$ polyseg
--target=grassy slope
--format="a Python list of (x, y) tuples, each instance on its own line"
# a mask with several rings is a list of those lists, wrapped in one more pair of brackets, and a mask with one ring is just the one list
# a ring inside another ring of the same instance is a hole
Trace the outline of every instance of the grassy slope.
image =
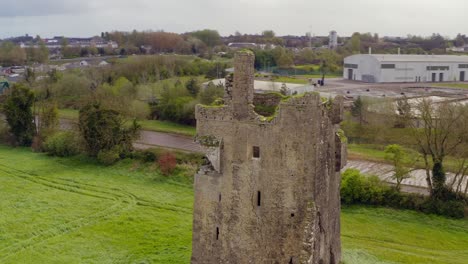
[[(192, 126), (178, 124), (173, 122), (166, 121), (152, 120), (142, 120), (138, 122), (141, 124), (143, 130), (167, 133), (172, 133), (187, 136), (194, 136), (196, 133), (196, 128)], [(59, 117), (65, 119), (78, 120), (78, 110), (66, 109), (59, 109)]]
[[(182, 175), (178, 175), (168, 178), (161, 176), (149, 166), (139, 166), (129, 160), (112, 167), (103, 167), (78, 158), (70, 159), (51, 158), (44, 155), (31, 153), (28, 149), (13, 149), (0, 146), (0, 224), (0, 263), (189, 263), (191, 246), (191, 235), (193, 192), (191, 188), (191, 179)], [(453, 220), (411, 212), (386, 209), (358, 207), (345, 207), (342, 214), (342, 238), (345, 264), (386, 263), (463, 263), (468, 257), (468, 220)]]
[(342, 239), (346, 264), (357, 263), (367, 263), (363, 260), (374, 258), (384, 262), (407, 263), (465, 263), (468, 258), (468, 220), (454, 220), (408, 211), (400, 211), (383, 208), (350, 207), (352, 208), (343, 208), (342, 219)]
[(189, 179), (178, 176), (176, 181), (172, 181), (149, 169), (138, 169), (127, 162), (111, 168), (107, 168), (73, 159), (53, 159), (43, 155), (33, 154), (26, 149), (13, 150), (0, 146), (0, 244), (0, 263), (188, 263), (190, 256), (192, 210), (193, 194)]

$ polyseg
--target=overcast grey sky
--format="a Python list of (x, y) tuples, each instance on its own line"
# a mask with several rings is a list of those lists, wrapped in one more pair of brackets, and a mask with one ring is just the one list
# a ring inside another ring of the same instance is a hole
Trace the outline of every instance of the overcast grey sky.
[(233, 34), (236, 30), (242, 33), (258, 33), (266, 29), (272, 29), (279, 35), (302, 35), (310, 31), (316, 35), (325, 35), (334, 28), (342, 36), (351, 35), (354, 31), (378, 33), (383, 36), (429, 35), (433, 33), (440, 33), (445, 36), (454, 36), (458, 33), (468, 34), (467, 12), (468, 8), (468, 0), (328, 0), (324, 1), (310, 0), (0, 0), (0, 38), (27, 34), (34, 35), (38, 34), (44, 37), (51, 37), (55, 35), (76, 36), (92, 36), (104, 31), (121, 30), (126, 31), (135, 30), (162, 30), (179, 33), (207, 28), (218, 30), (223, 35)]

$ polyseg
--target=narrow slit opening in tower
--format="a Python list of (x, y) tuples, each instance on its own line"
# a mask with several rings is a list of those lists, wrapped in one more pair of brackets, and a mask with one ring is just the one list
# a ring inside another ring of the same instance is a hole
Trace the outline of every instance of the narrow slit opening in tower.
[(261, 206), (261, 193), (259, 190), (257, 193), (257, 206)]
[(289, 261), (289, 264), (293, 264), (293, 257), (291, 257)]
[(256, 146), (253, 146), (253, 158), (260, 158), (260, 147)]
[(219, 240), (219, 227), (217, 227), (216, 230), (216, 240)]

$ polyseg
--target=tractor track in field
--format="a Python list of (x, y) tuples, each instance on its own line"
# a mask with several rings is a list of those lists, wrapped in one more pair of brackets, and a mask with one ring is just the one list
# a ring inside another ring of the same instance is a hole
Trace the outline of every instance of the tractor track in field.
[(0, 248), (0, 263), (18, 253), (26, 249), (30, 248), (54, 238), (70, 233), (83, 227), (92, 225), (110, 218), (130, 209), (135, 206), (144, 206), (163, 210), (167, 210), (185, 213), (191, 213), (191, 209), (168, 204), (162, 205), (141, 199), (133, 194), (117, 188), (105, 188), (95, 185), (78, 182), (74, 180), (59, 178), (50, 179), (32, 172), (20, 170), (1, 164), (0, 165), (0, 173), (4, 173), (37, 184), (51, 188), (96, 198), (110, 200), (114, 202), (111, 206), (92, 214), (72, 220), (63, 224), (47, 229), (33, 232), (31, 237), (17, 242), (4, 248)]

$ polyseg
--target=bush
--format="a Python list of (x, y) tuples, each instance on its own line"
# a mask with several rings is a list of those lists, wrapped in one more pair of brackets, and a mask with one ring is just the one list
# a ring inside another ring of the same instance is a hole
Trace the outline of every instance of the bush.
[(434, 214), (443, 215), (455, 218), (463, 218), (464, 214), (465, 204), (461, 201), (452, 200), (450, 201), (444, 201), (439, 199), (433, 198), (429, 198), (423, 203), (421, 207), (421, 211)]
[(144, 150), (139, 153), (141, 158), (144, 162), (153, 162), (157, 160), (157, 156), (156, 153), (150, 150)]
[(449, 194), (445, 194), (446, 199), (432, 198), (428, 198), (421, 195), (413, 194), (404, 194), (399, 192), (396, 188), (385, 185), (377, 176), (366, 176), (360, 173), (360, 171), (355, 169), (348, 169), (343, 173), (340, 194), (341, 192), (341, 199), (343, 204), (361, 204), (387, 206), (400, 209), (407, 209), (419, 211), (456, 218), (464, 218), (465, 201), (456, 200), (454, 196), (450, 196)]
[(159, 157), (158, 162), (159, 167), (161, 172), (166, 176), (172, 174), (173, 171), (175, 170), (177, 163), (175, 155), (169, 152), (167, 152), (165, 153)]
[[(194, 153), (174, 150), (170, 152), (175, 156), (177, 164), (188, 163), (186, 164), (192, 164), (198, 166), (202, 164), (204, 159), (204, 155), (200, 153)], [(136, 150), (132, 156), (135, 159), (141, 160), (145, 162), (153, 162), (155, 161), (164, 154), (167, 153), (167, 150), (163, 148), (152, 148), (144, 150)]]
[(361, 174), (359, 170), (353, 169), (348, 169), (343, 173), (341, 191), (342, 201), (346, 204), (362, 203), (365, 204), (377, 205), (381, 204), (385, 201), (385, 197), (388, 192), (390, 192), (390, 187), (386, 186), (382, 183), (378, 177), (374, 176), (367, 177)]
[(29, 88), (22, 85), (14, 85), (10, 94), (7, 98), (4, 104), (3, 109), (10, 129), (10, 133), (14, 136), (16, 143), (22, 146), (31, 146), (35, 132), (34, 116), (32, 110), (35, 98), (34, 94)]
[(9, 133), (9, 128), (7, 123), (0, 119), (0, 143), (5, 144), (12, 144), (14, 140), (10, 132)]
[(44, 144), (44, 151), (50, 155), (62, 157), (74, 156), (80, 153), (79, 142), (77, 135), (75, 133), (68, 131), (63, 132), (58, 132), (47, 138)]
[(99, 103), (95, 104), (89, 104), (79, 111), (79, 126), (81, 134), (85, 142), (87, 154), (96, 157), (100, 152), (119, 149), (122, 151), (119, 154), (125, 155), (129, 153), (133, 150), (132, 142), (139, 134), (140, 127), (135, 120), (130, 127), (126, 126), (122, 115), (116, 111), (107, 109), (103, 109)]
[(120, 160), (120, 152), (119, 148), (114, 148), (110, 150), (103, 150), (98, 153), (97, 158), (100, 164), (108, 166), (115, 164), (118, 161)]

